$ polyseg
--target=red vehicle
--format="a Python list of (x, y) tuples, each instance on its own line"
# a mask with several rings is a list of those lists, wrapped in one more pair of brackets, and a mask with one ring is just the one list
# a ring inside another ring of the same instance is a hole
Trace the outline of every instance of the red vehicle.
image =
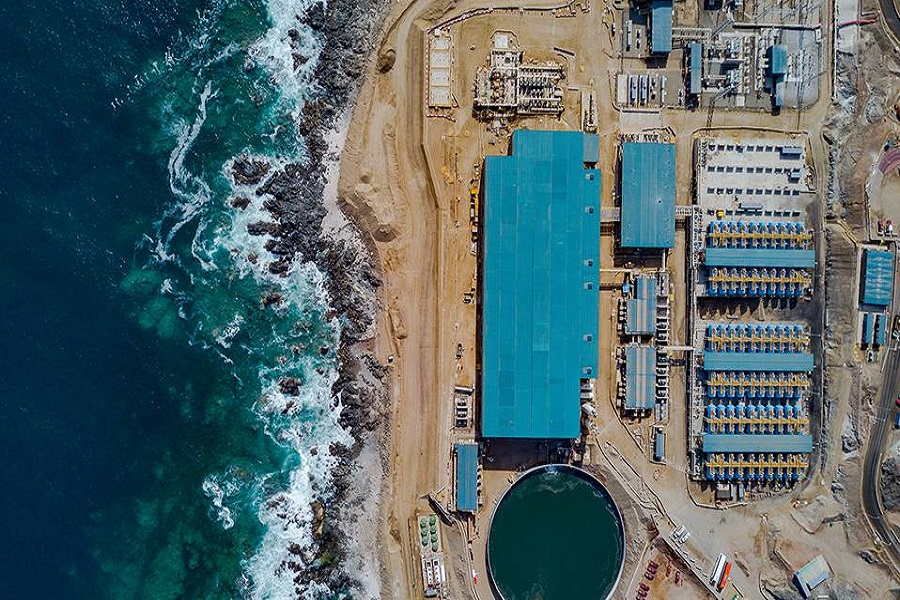
[(725, 566), (722, 574), (717, 584), (717, 591), (723, 591), (730, 577), (730, 572), (732, 568), (732, 562), (728, 561)]

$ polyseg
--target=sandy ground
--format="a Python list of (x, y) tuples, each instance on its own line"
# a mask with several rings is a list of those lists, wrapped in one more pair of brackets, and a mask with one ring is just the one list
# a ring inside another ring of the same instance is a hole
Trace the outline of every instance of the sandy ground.
[[(377, 354), (390, 368), (392, 415), (387, 450), (387, 475), (378, 530), (383, 557), (382, 598), (420, 598), (418, 556), (410, 526), (416, 513), (429, 510), (426, 495), (432, 493), (445, 500), (450, 479), (451, 441), (473, 437), (473, 431), (451, 428), (453, 386), (475, 384), (475, 306), (461, 301), (476, 275), (476, 259), (469, 253), (468, 188), (474, 165), (482, 155), (507, 153), (507, 134), (494, 132), (471, 117), (471, 83), (475, 68), (484, 62), (492, 31), (514, 30), (526, 52), (553, 59), (553, 46), (569, 51), (564, 117), (521, 120), (518, 127), (578, 130), (579, 87), (591, 86), (597, 91), (603, 176), (602, 205), (612, 207), (618, 132), (638, 132), (651, 125), (675, 131), (677, 148), (677, 204), (691, 204), (692, 136), (706, 125), (707, 111), (665, 110), (649, 118), (614, 109), (610, 74), (618, 68), (609, 29), (611, 7), (597, 2), (590, 12), (563, 19), (542, 12), (497, 12), (459, 22), (449, 29), (455, 44), (453, 93), (460, 105), (449, 118), (425, 117), (422, 74), (424, 31), (435, 23), (479, 5), (475, 0), (417, 0), (397, 2), (391, 11), (377, 55), (396, 54), (392, 68), (382, 73), (374, 62), (354, 110), (341, 163), (337, 197), (361, 226), (382, 267), (381, 314), (378, 325)], [(649, 463), (648, 425), (621, 422), (615, 410), (611, 374), (616, 341), (614, 322), (610, 319), (615, 303), (615, 276), (603, 274), (600, 299), (598, 410), (585, 463), (607, 480), (625, 514), (630, 553), (617, 597), (632, 597), (648, 560), (678, 562), (653, 541), (655, 527), (664, 534), (676, 523), (686, 523), (694, 533), (690, 547), (702, 568), (708, 568), (720, 551), (736, 557), (735, 581), (745, 598), (771, 597), (764, 584), (787, 587), (791, 571), (822, 551), (841, 580), (856, 587), (862, 598), (885, 598), (892, 583), (883, 570), (858, 554), (869, 542), (862, 517), (834, 499), (833, 483), (859, 487), (853, 461), (824, 460), (814, 479), (793, 493), (725, 511), (709, 506), (686, 476), (686, 422), (681, 368), (674, 368), (667, 466)], [(485, 508), (469, 524), (444, 529), (451, 597), (493, 597), (484, 577), (484, 542), (492, 501), (501, 494), (518, 468), (546, 459), (538, 446), (505, 453), (502, 448), (491, 448), (498, 461), (485, 467)], [(829, 108), (830, 78), (821, 77), (820, 103), (801, 114), (787, 110), (778, 115), (716, 111), (712, 127), (744, 126), (809, 132), (819, 193), (825, 189), (828, 150), (819, 133)], [(685, 256), (679, 248), (668, 263), (675, 287), (673, 345), (685, 340)], [(676, 586), (673, 574), (653, 583), (661, 598), (704, 597), (682, 563), (683, 582)], [(845, 403), (833, 406), (824, 431), (830, 448), (839, 449), (845, 415), (854, 413)], [(601, 241), (601, 264), (613, 264), (613, 237), (605, 229)], [(477, 590), (470, 590), (472, 568), (480, 574)], [(535, 0), (530, 6), (549, 6), (557, 3)], [(676, 242), (683, 248), (684, 233), (679, 229)], [(835, 385), (850, 386), (843, 378)]]

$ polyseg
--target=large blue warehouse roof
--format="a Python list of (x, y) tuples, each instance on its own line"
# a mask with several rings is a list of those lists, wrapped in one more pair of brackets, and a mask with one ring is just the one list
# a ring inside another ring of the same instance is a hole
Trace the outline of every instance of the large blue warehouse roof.
[(705, 351), (703, 367), (707, 371), (760, 371), (783, 372), (805, 372), (812, 371), (814, 364), (813, 354), (794, 352), (769, 353), (761, 352), (725, 352)]
[(651, 51), (654, 53), (667, 53), (672, 51), (673, 7), (673, 0), (653, 0), (651, 7)]
[(707, 247), (705, 251), (705, 264), (709, 267), (788, 268), (813, 268), (815, 264), (815, 251), (811, 249), (775, 249), (753, 248), (727, 248)]
[(456, 472), (456, 506), (458, 511), (473, 512), (477, 511), (477, 482), (478, 448), (477, 444), (465, 443), (456, 443), (455, 448), (457, 457)]
[(864, 256), (865, 266), (864, 270), (862, 303), (880, 306), (888, 306), (891, 302), (894, 265), (894, 258), (893, 253), (888, 251), (867, 249)]
[(656, 347), (633, 345), (626, 347), (626, 359), (625, 368), (626, 390), (625, 409), (630, 410), (647, 410), (653, 408), (655, 401), (655, 377)]
[(635, 248), (674, 248), (675, 216), (675, 145), (660, 143), (630, 143), (622, 144), (621, 195), (621, 246)]
[(812, 451), (812, 436), (805, 434), (704, 434), (702, 440), (702, 448), (704, 453), (808, 453)]
[(583, 168), (584, 144), (581, 132), (515, 131), (511, 156), (492, 156), (485, 159), (482, 321), (482, 434), (486, 437), (555, 439), (574, 438), (580, 434), (580, 379), (594, 377), (597, 361), (599, 236), (600, 170)]

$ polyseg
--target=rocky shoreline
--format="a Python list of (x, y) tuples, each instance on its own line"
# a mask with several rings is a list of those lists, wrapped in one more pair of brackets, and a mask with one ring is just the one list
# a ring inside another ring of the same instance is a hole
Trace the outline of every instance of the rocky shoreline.
[[(325, 275), (330, 306), (342, 321), (339, 352), (339, 375), (332, 388), (333, 398), (342, 405), (340, 424), (354, 436), (354, 447), (331, 447), (331, 452), (340, 459), (330, 490), (320, 490), (321, 497), (312, 500), (312, 530), (317, 546), (310, 552), (297, 547), (290, 550), (299, 560), (281, 566), (296, 573), (294, 581), (298, 596), (313, 582), (326, 585), (339, 597), (358, 597), (364, 590), (356, 574), (345, 568), (354, 551), (348, 529), (357, 529), (354, 522), (374, 513), (361, 506), (380, 491), (375, 488), (362, 495), (356, 487), (362, 478), (358, 459), (366, 444), (380, 445), (385, 435), (388, 412), (386, 371), (371, 352), (377, 308), (377, 291), (381, 283), (377, 261), (366, 248), (352, 214), (345, 214), (354, 235), (335, 238), (328, 233), (323, 224), (328, 212), (323, 201), (330, 148), (326, 138), (350, 109), (372, 55), (372, 40), (377, 39), (388, 5), (384, 0), (332, 1), (324, 9), (320, 3), (296, 19), (324, 36), (325, 44), (314, 76), (320, 90), (304, 107), (296, 126), (305, 143), (309, 160), (307, 164), (288, 164), (278, 170), (264, 161), (246, 156), (237, 157), (232, 166), (232, 178), (243, 185), (254, 186), (272, 220), (260, 221), (247, 226), (250, 234), (270, 236), (265, 248), (276, 257), (267, 266), (273, 274), (285, 274), (295, 261), (314, 262)], [(234, 197), (229, 202), (235, 210), (244, 210), (250, 202), (247, 197)], [(280, 295), (274, 290), (261, 299), (264, 305), (280, 303)], [(375, 556), (355, 557), (357, 564), (376, 560)], [(366, 565), (377, 574), (379, 564)]]

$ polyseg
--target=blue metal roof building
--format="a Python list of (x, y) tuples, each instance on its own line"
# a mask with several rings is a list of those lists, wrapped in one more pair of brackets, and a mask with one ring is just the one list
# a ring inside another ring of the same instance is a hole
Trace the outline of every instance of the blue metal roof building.
[(482, 431), (483, 437), (556, 439), (577, 437), (580, 433), (580, 379), (593, 377), (597, 364), (598, 298), (601, 171), (584, 168), (585, 143), (581, 132), (517, 131), (512, 136), (512, 156), (491, 156), (485, 158), (482, 319), (482, 362), (481, 369)]
[(471, 443), (456, 443), (454, 446), (457, 460), (456, 465), (456, 507), (459, 512), (475, 512), (477, 508), (478, 458), (478, 445)]
[(688, 93), (692, 95), (699, 95), (702, 91), (702, 44), (698, 42), (693, 42), (689, 44), (689, 78)]
[(632, 345), (626, 347), (625, 374), (626, 395), (625, 400), (625, 409), (631, 411), (644, 411), (651, 410), (655, 403), (655, 379), (656, 347)]
[(635, 279), (635, 297), (627, 300), (626, 320), (625, 329), (627, 335), (654, 335), (656, 330), (657, 282), (655, 277), (642, 276)]
[(782, 107), (784, 103), (785, 85), (785, 76), (787, 72), (787, 47), (783, 45), (772, 45), (767, 51), (768, 65), (766, 71), (766, 85), (773, 97), (773, 102), (775, 107)]
[(878, 316), (877, 326), (875, 332), (874, 343), (879, 346), (883, 346), (885, 341), (886, 333), (886, 323), (887, 319), (885, 315), (882, 314)]
[(706, 454), (721, 453), (808, 453), (812, 451), (812, 436), (807, 434), (704, 434), (702, 440), (702, 449)]
[(894, 257), (892, 252), (880, 250), (866, 249), (864, 255), (864, 275), (862, 281), (862, 303), (878, 306), (887, 306), (891, 303), (894, 265)]
[(767, 52), (769, 64), (768, 65), (768, 72), (769, 76), (775, 78), (784, 76), (787, 71), (787, 46), (779, 44), (769, 47)]
[(653, 459), (657, 462), (665, 462), (665, 433), (661, 430), (655, 430), (654, 439)]
[(675, 216), (675, 145), (660, 143), (630, 143), (622, 144), (621, 189), (621, 246), (633, 248), (674, 248)]
[(870, 345), (874, 343), (875, 333), (874, 314), (867, 312), (862, 313), (863, 319), (863, 336), (862, 343), (865, 345)]
[(653, 0), (651, 4), (651, 41), (650, 48), (652, 53), (656, 54), (672, 52), (673, 7), (672, 0)]
[(813, 354), (797, 352), (780, 352), (776, 353), (760, 352), (727, 352), (705, 351), (703, 365), (704, 371), (749, 371), (772, 372), (808, 372), (813, 370), (814, 366)]
[(813, 268), (815, 264), (815, 251), (811, 249), (778, 249), (756, 248), (733, 248), (707, 247), (705, 251), (705, 264), (709, 267), (743, 267), (774, 268)]

